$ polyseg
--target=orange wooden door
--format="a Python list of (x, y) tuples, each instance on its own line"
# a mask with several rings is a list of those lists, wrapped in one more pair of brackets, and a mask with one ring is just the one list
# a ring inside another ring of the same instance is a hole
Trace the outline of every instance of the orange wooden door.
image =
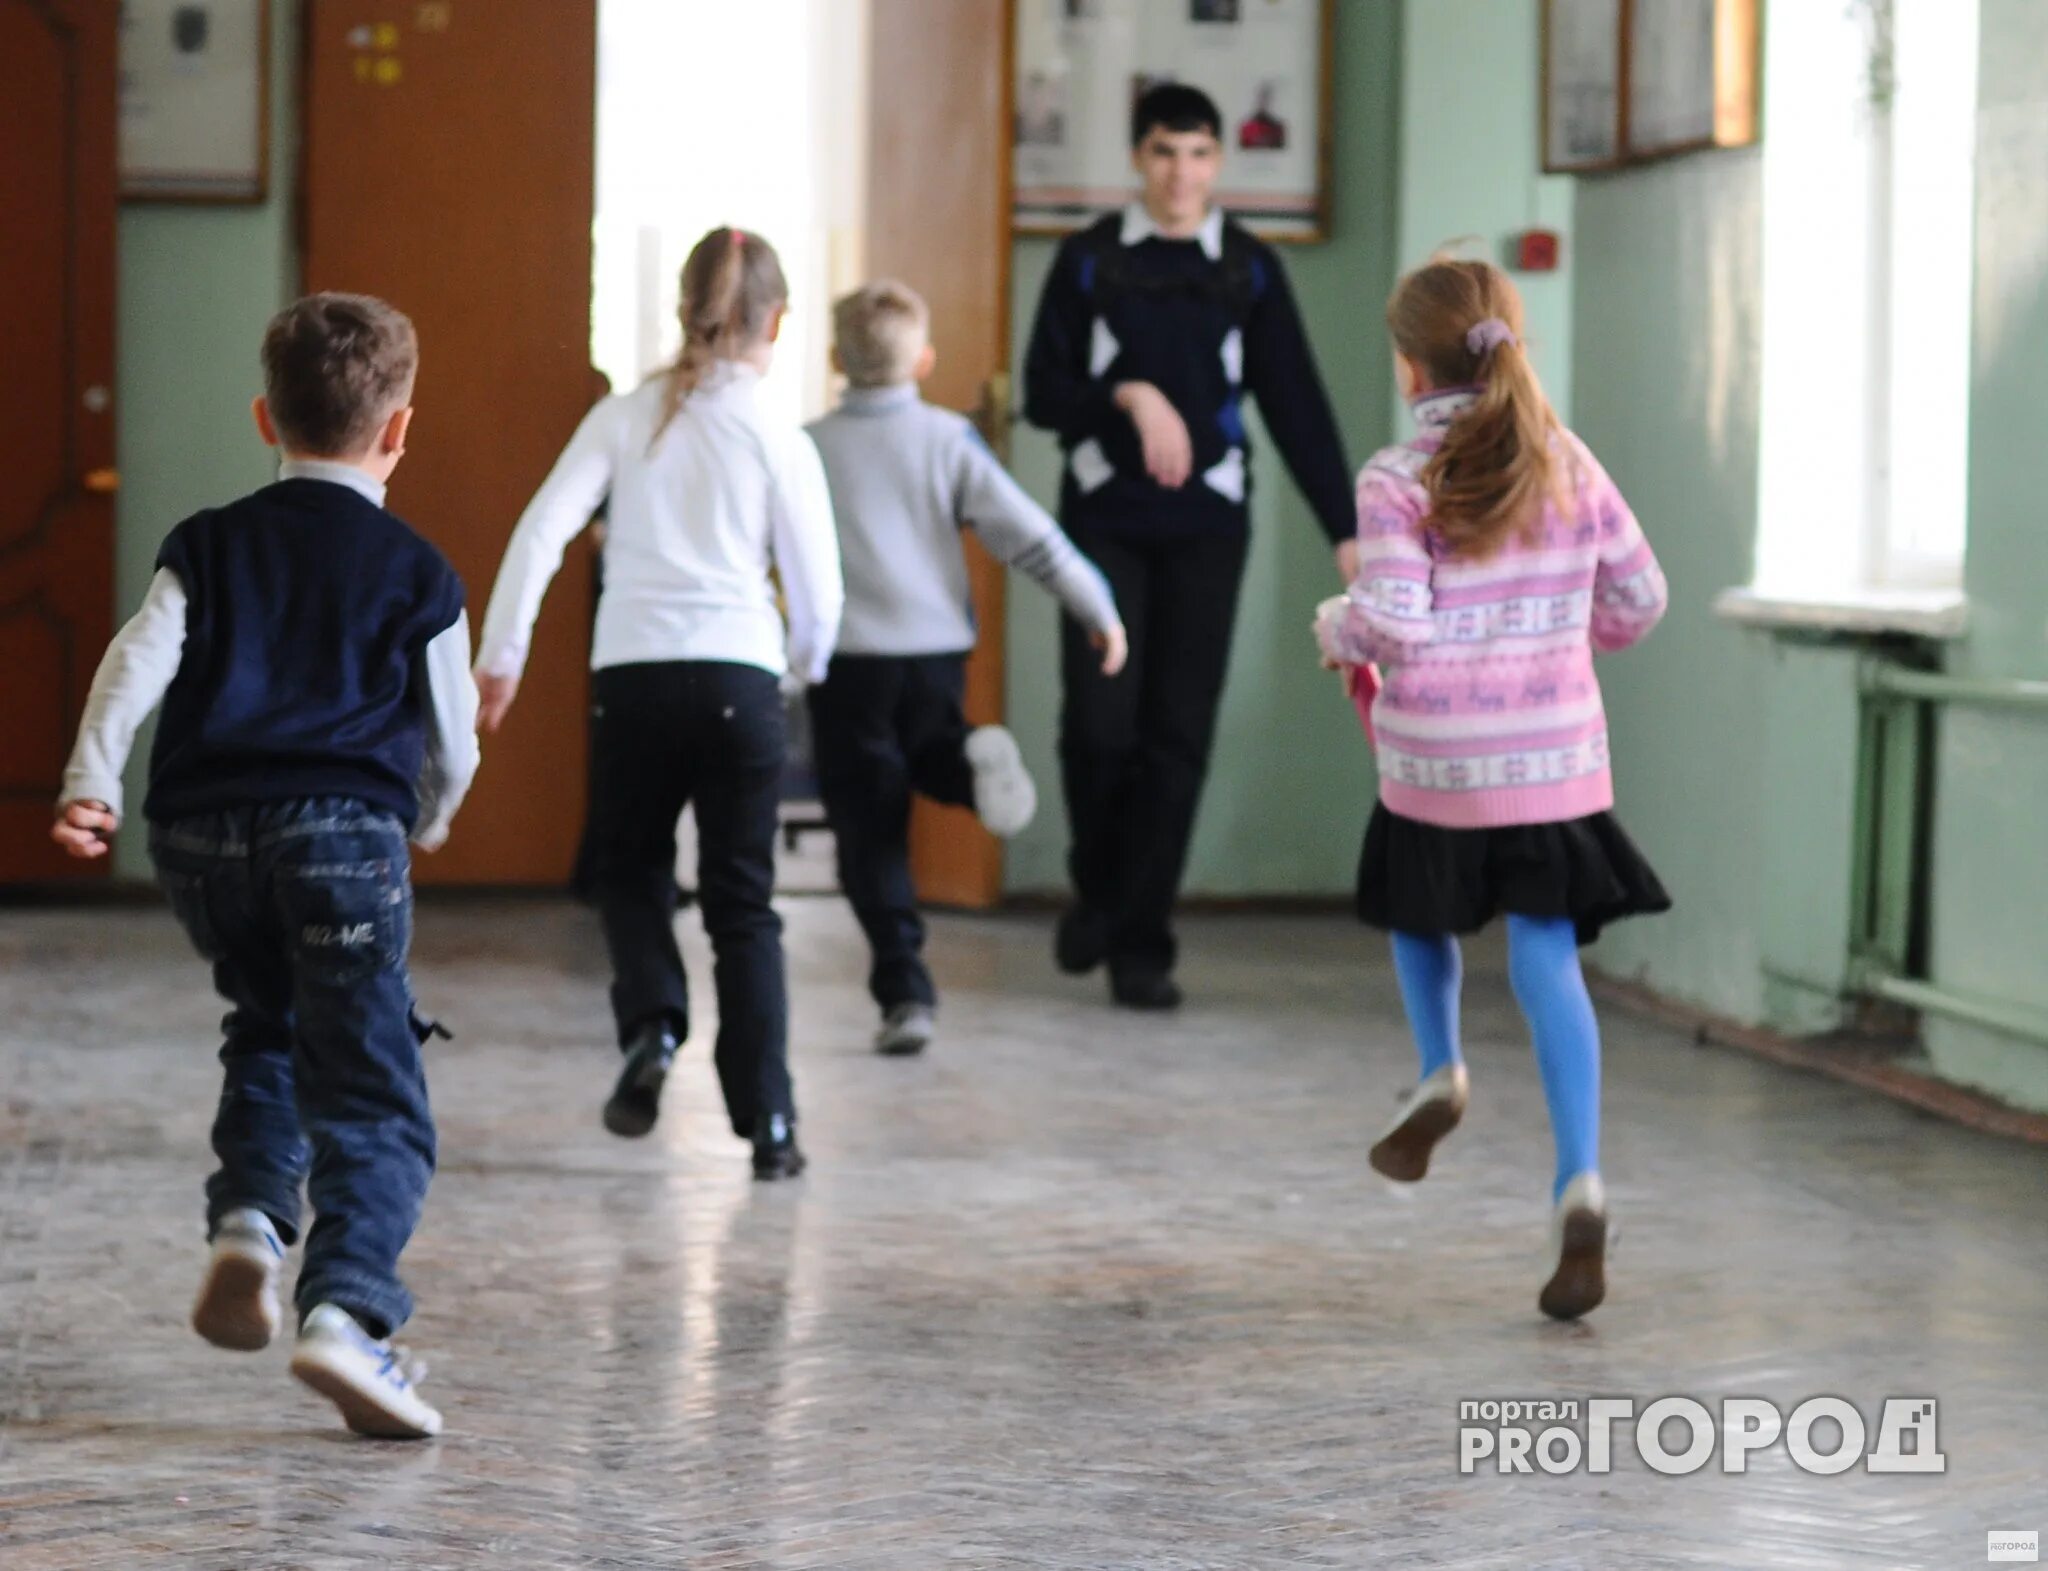
[[(589, 356), (595, 113), (596, 0), (320, 0), (307, 7), (302, 247), (306, 288), (362, 291), (388, 298), (416, 321), (422, 356), (410, 450), (391, 484), (391, 508), (444, 550), (467, 583), (472, 624), (479, 625), (503, 549), (518, 516), (593, 398)], [(570, 874), (586, 802), (589, 627), (593, 611), (591, 551), (573, 547), (544, 607), (519, 702), (501, 733), (486, 739), (482, 772), (446, 850), (418, 864), (423, 882), (559, 886)]]
[[(867, 244), (870, 275), (899, 277), (921, 291), (931, 308), (938, 367), (925, 392), (935, 403), (988, 416), (983, 430), (1004, 451), (1008, 408), (1012, 0), (873, 0), (871, 58), (881, 64), (871, 85)], [(990, 906), (1001, 897), (1001, 848), (968, 812), (919, 800), (913, 826), (913, 865), (919, 893), (930, 902), (972, 907)], [(969, 538), (969, 554), (981, 640), (968, 668), (967, 713), (974, 723), (998, 723), (1004, 716), (1004, 579), (1002, 569)]]
[(6, 130), (0, 141), (0, 430), (6, 432), (6, 457), (0, 463), (0, 884), (105, 876), (107, 859), (85, 864), (64, 857), (48, 839), (52, 808), (87, 690), (111, 630), (113, 598), (113, 411), (116, 177), (116, 7), (103, 0), (0, 0), (0, 95)]

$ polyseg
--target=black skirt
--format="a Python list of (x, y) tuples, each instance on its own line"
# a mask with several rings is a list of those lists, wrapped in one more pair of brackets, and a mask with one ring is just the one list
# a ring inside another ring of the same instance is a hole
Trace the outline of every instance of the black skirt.
[(1376, 804), (1366, 834), (1358, 879), (1357, 908), (1361, 920), (1377, 928), (1425, 935), (1473, 933), (1501, 913), (1573, 920), (1581, 943), (1591, 943), (1608, 923), (1631, 916), (1666, 912), (1672, 903), (1656, 874), (1610, 812), (1564, 822), (1481, 829), (1451, 829), (1410, 820)]

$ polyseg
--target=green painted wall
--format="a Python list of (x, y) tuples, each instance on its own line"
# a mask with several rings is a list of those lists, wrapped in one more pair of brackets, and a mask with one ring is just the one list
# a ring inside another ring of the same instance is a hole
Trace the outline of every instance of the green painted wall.
[[(143, 598), (161, 538), (186, 515), (264, 484), (274, 476), (274, 461), (255, 433), (247, 407), (260, 388), (258, 348), (267, 319), (287, 301), (297, 280), (290, 221), (296, 163), (291, 92), (297, 49), (295, 6), (273, 6), (271, 192), (262, 206), (127, 204), (120, 211), (117, 328), (118, 457), (124, 483), (116, 513), (116, 616), (125, 620)], [(129, 832), (116, 841), (116, 877), (148, 878), (145, 836)], [(131, 815), (142, 803), (149, 732), (144, 731), (126, 777)]]
[[(1983, 0), (1977, 152), (1976, 290), (1966, 585), (1972, 628), (1953, 665), (1970, 676), (2048, 678), (2048, 450), (2042, 443), (2043, 410), (2048, 404), (2048, 199), (2048, 72), (2048, 6), (2037, 0)], [(1958, 992), (2048, 1009), (2048, 972), (2042, 965), (2042, 890), (2048, 886), (2048, 817), (2041, 809), (2048, 777), (2048, 719), (1952, 708), (1940, 720), (1931, 966), (1935, 981)], [(1942, 1073), (2048, 1111), (2048, 1048), (1937, 1020), (1926, 1022), (1926, 1045)]]
[(1549, 227), (1565, 235), (1564, 266), (1554, 273), (1515, 275), (1527, 311), (1526, 336), (1550, 398), (1563, 419), (1571, 419), (1572, 179), (1540, 173), (1539, 8), (1535, 3), (1504, 3), (1500, 0), (1404, 0), (1400, 88), (1402, 112), (1398, 261), (1403, 269), (1419, 265), (1444, 243), (1473, 236), (1479, 243), (1459, 250), (1509, 266), (1508, 237), (1532, 227)]
[[(1715, 593), (1750, 577), (1756, 528), (1760, 303), (1760, 159), (1746, 151), (1693, 157), (1579, 183), (1574, 226), (1577, 255), (1573, 320), (1575, 425), (1626, 493), (1660, 555), (1673, 589), (1672, 611), (1650, 642), (1600, 667), (1611, 718), (1620, 815), (1665, 878), (1677, 905), (1669, 916), (1620, 925), (1598, 949), (1599, 964), (1708, 1008), (1750, 1019), (1762, 1015), (1760, 919), (1768, 887), (1762, 826), (1767, 809), (1765, 684), (1780, 679), (1771, 646), (1716, 619), (1709, 608)], [(1805, 882), (1847, 879), (1847, 847), (1795, 848), (1805, 866), (1777, 871)]]
[[(1355, 717), (1330, 676), (1318, 669), (1309, 628), (1315, 603), (1340, 588), (1323, 536), (1257, 428), (1252, 548), (1215, 757), (1192, 854), (1187, 889), (1206, 896), (1338, 894), (1351, 887), (1357, 850), (1373, 791), (1371, 766)], [(1343, 0), (1337, 26), (1333, 237), (1328, 244), (1288, 248), (1284, 255), (1355, 463), (1388, 438), (1395, 400), (1380, 313), (1395, 270), (1400, 16), (1395, 0)], [(1013, 585), (1008, 625), (1009, 717), (1044, 788), (1045, 808), (1031, 830), (1010, 845), (1005, 881), (1012, 892), (1050, 891), (1064, 887), (1065, 820), (1059, 805), (1055, 743), (1058, 697), (1056, 614), (1047, 598), (1021, 579)], [(1024, 239), (1015, 248), (1012, 337), (1020, 361), (1053, 245)], [(1050, 506), (1057, 494), (1058, 453), (1045, 433), (1019, 427), (1013, 465), (1026, 486)]]

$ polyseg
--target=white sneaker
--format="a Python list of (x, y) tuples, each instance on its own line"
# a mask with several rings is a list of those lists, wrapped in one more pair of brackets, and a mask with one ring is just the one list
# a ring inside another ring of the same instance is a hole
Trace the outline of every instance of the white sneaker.
[(1552, 1220), (1549, 1257), (1554, 1267), (1538, 1298), (1542, 1313), (1559, 1320), (1575, 1320), (1600, 1305), (1605, 1295), (1604, 1266), (1611, 1233), (1602, 1182), (1598, 1172), (1586, 1171), (1573, 1178), (1560, 1196)]
[(1463, 1062), (1453, 1062), (1432, 1073), (1419, 1084), (1369, 1154), (1370, 1165), (1382, 1175), (1397, 1182), (1412, 1183), (1426, 1176), (1433, 1147), (1460, 1124), (1469, 1099), (1469, 1078)]
[(210, 1265), (191, 1314), (192, 1329), (215, 1346), (236, 1351), (258, 1351), (268, 1346), (281, 1327), (281, 1312), (276, 1280), (286, 1251), (268, 1215), (254, 1208), (239, 1208), (222, 1215), (215, 1228)]
[(875, 1052), (887, 1056), (911, 1056), (922, 1053), (936, 1033), (935, 1011), (928, 1005), (913, 1002), (894, 1006), (887, 1011), (874, 1043)]
[(1036, 786), (1026, 768), (1014, 736), (1003, 726), (983, 726), (971, 732), (965, 744), (965, 753), (974, 773), (975, 808), (981, 821), (991, 833), (1001, 838), (1013, 837), (1029, 825), (1035, 814), (1037, 802)]
[(309, 1312), (301, 1328), (290, 1368), (297, 1379), (336, 1404), (350, 1430), (370, 1437), (417, 1440), (440, 1434), (443, 1415), (420, 1399), (415, 1389), (426, 1370), (403, 1349), (371, 1337), (353, 1317), (337, 1306), (323, 1303)]

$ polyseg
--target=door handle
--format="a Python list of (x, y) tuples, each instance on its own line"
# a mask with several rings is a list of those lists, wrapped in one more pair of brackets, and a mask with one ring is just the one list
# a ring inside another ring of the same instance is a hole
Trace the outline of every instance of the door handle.
[(1010, 374), (1006, 371), (997, 371), (984, 384), (973, 418), (984, 439), (1005, 467), (1009, 465), (1011, 457), (1011, 432), (1014, 420)]
[(81, 485), (86, 492), (98, 495), (112, 495), (119, 491), (121, 483), (119, 471), (111, 467), (103, 467), (87, 471), (82, 478)]

